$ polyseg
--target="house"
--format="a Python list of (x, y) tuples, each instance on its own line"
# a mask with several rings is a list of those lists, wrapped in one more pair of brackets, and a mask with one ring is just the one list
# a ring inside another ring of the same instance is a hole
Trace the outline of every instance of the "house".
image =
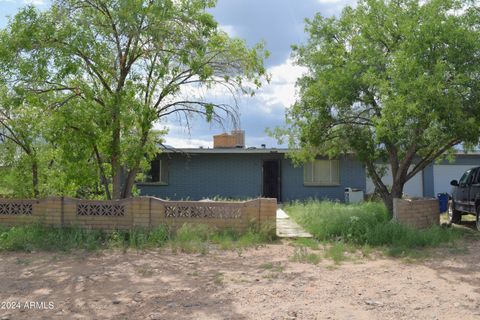
[(244, 133), (240, 131), (222, 135), (214, 136), (214, 149), (203, 148), (166, 150), (152, 161), (149, 182), (136, 184), (141, 194), (173, 199), (185, 199), (198, 200), (204, 198), (222, 197), (242, 199), (262, 196), (276, 198), (280, 201), (287, 201), (312, 198), (344, 199), (344, 188), (349, 187), (365, 190), (366, 186), (365, 174), (362, 164), (351, 156), (347, 156), (332, 160), (320, 158), (313, 163), (303, 166), (295, 167), (290, 159), (286, 158), (287, 149), (271, 148), (244, 148)]
[[(312, 198), (344, 201), (346, 188), (362, 189), (365, 193), (373, 193), (374, 187), (366, 172), (365, 166), (352, 155), (347, 155), (334, 159), (320, 157), (311, 162), (296, 167), (286, 155), (289, 149), (273, 148), (244, 148), (244, 132), (236, 131), (231, 134), (214, 135), (214, 148), (166, 149), (152, 161), (147, 182), (136, 183), (141, 195), (147, 195), (176, 200), (184, 199), (197, 200), (216, 197), (242, 199), (262, 196), (276, 198), (282, 202)], [(459, 178), (466, 169), (480, 165), (480, 154), (459, 154), (453, 163), (446, 161), (428, 166), (406, 184), (404, 192), (409, 196), (432, 197), (438, 193), (451, 191), (450, 180)], [(392, 180), (388, 170), (383, 179), (387, 184)]]

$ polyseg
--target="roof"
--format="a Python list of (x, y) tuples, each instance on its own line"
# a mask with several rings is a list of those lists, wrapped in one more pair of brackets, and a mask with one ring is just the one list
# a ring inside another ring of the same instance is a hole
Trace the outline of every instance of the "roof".
[(284, 148), (258, 148), (251, 147), (247, 148), (175, 148), (163, 149), (163, 152), (170, 153), (176, 153), (199, 154), (262, 154), (277, 153), (284, 154), (290, 151), (290, 149)]
[[(293, 150), (292, 149), (284, 148), (258, 148), (254, 147), (240, 148), (176, 148), (168, 146), (168, 147), (162, 149), (163, 152), (168, 153), (174, 153), (197, 154), (267, 154), (274, 153), (285, 154)], [(471, 152), (466, 152), (459, 149), (454, 155), (471, 156), (480, 156), (480, 150), (475, 150)]]

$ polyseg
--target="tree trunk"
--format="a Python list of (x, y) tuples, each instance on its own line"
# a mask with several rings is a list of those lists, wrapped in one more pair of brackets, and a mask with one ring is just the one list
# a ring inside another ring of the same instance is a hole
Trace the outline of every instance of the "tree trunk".
[(39, 197), (38, 178), (38, 164), (36, 159), (34, 158), (32, 162), (32, 178), (33, 190), (34, 198), (38, 198)]
[(105, 193), (107, 200), (111, 200), (111, 195), (110, 193), (108, 180), (104, 171), (102, 160), (98, 149), (96, 145), (94, 144), (93, 148), (97, 160), (97, 164), (99, 168), (101, 182), (104, 187)]
[(120, 114), (119, 98), (117, 97), (113, 106), (112, 107), (112, 137), (111, 148), (112, 152), (111, 156), (112, 176), (113, 199), (120, 199), (122, 194), (121, 185), (121, 178), (122, 172), (121, 163), (120, 134), (121, 130), (120, 125)]
[(404, 184), (400, 183), (396, 183), (394, 182), (392, 186), (392, 188), (390, 192), (385, 194), (381, 194), (382, 199), (388, 211), (389, 216), (392, 220), (393, 216), (393, 199), (396, 198), (402, 198)]
[(138, 168), (134, 168), (130, 170), (127, 176), (124, 186), (122, 194), (122, 198), (130, 198), (132, 195), (132, 190), (135, 182), (135, 178), (138, 172)]
[[(130, 169), (128, 173), (126, 178), (121, 196), (123, 198), (130, 198), (132, 195), (132, 191), (137, 173), (139, 172), (140, 158), (136, 158), (135, 166)], [(143, 149), (144, 148), (146, 144), (148, 139), (149, 129), (144, 128), (143, 131), (138, 147)]]

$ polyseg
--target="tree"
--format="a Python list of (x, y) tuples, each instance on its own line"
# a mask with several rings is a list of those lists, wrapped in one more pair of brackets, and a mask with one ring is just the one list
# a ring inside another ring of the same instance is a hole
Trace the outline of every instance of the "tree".
[[(307, 67), (308, 72), (298, 80), (299, 98), (287, 114), (287, 127), (276, 132), (278, 137), (288, 136), (291, 146), (301, 149), (292, 156), (297, 160), (304, 161), (320, 154), (334, 157), (344, 153), (354, 153), (365, 165), (378, 193), (391, 213), (393, 208), (393, 198), (401, 198), (405, 183), (432, 162), (451, 153), (454, 146), (461, 144), (468, 149), (478, 144), (480, 125), (480, 77), (480, 22), (478, 9), (464, 1), (450, 0), (361, 0), (355, 9), (346, 7), (339, 18), (325, 18), (318, 14), (305, 25), (310, 37), (305, 45), (293, 47), (293, 55), (299, 65)], [(382, 168), (375, 164), (388, 163), (393, 174), (393, 183), (390, 190), (382, 181)]]
[(223, 121), (228, 118), (235, 118), (237, 106), (209, 101), (198, 94), (205, 90), (222, 88), (232, 95), (255, 92), (265, 74), (263, 60), (267, 55), (261, 44), (249, 49), (243, 40), (229, 38), (227, 34), (219, 29), (213, 18), (206, 10), (216, 4), (211, 0), (83, 0), (55, 0), (50, 10), (41, 13), (29, 6), (17, 14), (8, 26), (3, 47), (15, 52), (6, 56), (15, 57), (14, 73), (9, 74), (11, 87), (46, 98), (48, 109), (56, 109), (58, 119), (61, 145), (71, 147), (70, 140), (82, 144), (74, 146), (93, 154), (108, 196), (110, 182), (112, 187), (112, 197), (116, 199), (131, 196), (135, 178), (143, 164), (155, 154), (157, 138), (153, 125), (171, 114), (182, 114), (188, 117), (196, 113), (211, 121)]

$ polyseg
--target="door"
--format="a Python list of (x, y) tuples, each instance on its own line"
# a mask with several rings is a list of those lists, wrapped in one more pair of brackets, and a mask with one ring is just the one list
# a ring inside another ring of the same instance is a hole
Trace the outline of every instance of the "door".
[(276, 198), (279, 203), (281, 201), (280, 186), (280, 164), (278, 160), (267, 160), (263, 162), (263, 192), (262, 196), (268, 198)]
[(474, 171), (472, 168), (471, 170), (467, 170), (460, 179), (458, 187), (456, 187), (455, 196), (456, 203), (457, 203), (460, 210), (465, 211), (469, 211), (469, 197), (470, 185), (472, 180), (472, 176)]
[(479, 198), (480, 194), (480, 169), (477, 168), (476, 170), (475, 168), (475, 172), (472, 177), (472, 181), (469, 190), (469, 204), (470, 212), (475, 213), (476, 211), (475, 205), (475, 201)]

